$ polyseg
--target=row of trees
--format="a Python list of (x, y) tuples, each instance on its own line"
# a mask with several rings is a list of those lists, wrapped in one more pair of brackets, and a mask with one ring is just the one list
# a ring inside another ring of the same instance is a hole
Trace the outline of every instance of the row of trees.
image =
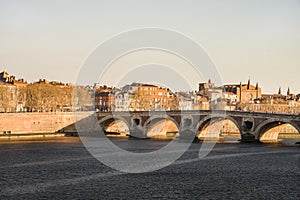
[(58, 111), (64, 111), (64, 109), (66, 109), (71, 108), (72, 104), (72, 91), (73, 91), (72, 87), (66, 86), (58, 86), (50, 84), (31, 84), (27, 86), (26, 91), (26, 101), (25, 106), (28, 112), (29, 111), (49, 112)]
[(77, 86), (67, 85), (62, 84), (40, 83), (33, 83), (19, 86), (7, 84), (0, 85), (0, 112), (51, 112), (70, 111), (74, 108), (78, 110), (85, 110), (92, 106), (92, 100), (90, 92), (86, 88)]

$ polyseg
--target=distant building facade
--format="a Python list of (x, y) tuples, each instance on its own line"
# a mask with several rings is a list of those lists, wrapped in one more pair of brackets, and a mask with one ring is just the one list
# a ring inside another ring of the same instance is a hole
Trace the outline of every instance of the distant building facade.
[(134, 108), (131, 107), (131, 102), (133, 98), (134, 94), (136, 94), (140, 85), (142, 85), (139, 83), (133, 83), (129, 85), (126, 85), (120, 89), (120, 90), (115, 93), (115, 111), (132, 111)]
[(168, 95), (169, 91), (165, 88), (149, 84), (141, 84), (138, 88), (138, 89), (133, 95), (133, 97), (131, 103), (131, 108), (132, 108), (139, 111), (146, 110), (168, 110)]
[(96, 84), (94, 88), (95, 92), (95, 106), (96, 110), (103, 112), (109, 112), (114, 110), (115, 108), (115, 97), (116, 89), (111, 87), (107, 87), (106, 85), (102, 86), (97, 86)]
[(169, 89), (154, 85), (148, 84), (137, 83), (133, 83), (125, 86), (119, 90), (115, 95), (115, 111), (133, 111), (168, 110), (174, 110), (178, 109), (178, 104), (176, 96)]
[(11, 76), (5, 71), (4, 71), (0, 73), (0, 112), (20, 112), (24, 111), (24, 109), (26, 102), (26, 88), (28, 84), (22, 79), (17, 80), (16, 81), (15, 76)]
[(199, 83), (199, 89), (197, 93), (197, 95), (201, 97), (202, 99), (204, 98), (205, 100), (206, 98), (209, 103), (209, 109), (213, 109), (222, 110), (224, 109), (223, 94), (223, 87), (221, 86), (217, 86), (209, 79), (207, 83)]
[(180, 110), (193, 110), (194, 108), (194, 106), (196, 102), (196, 95), (192, 92), (176, 92), (175, 94), (178, 100)]
[(252, 86), (249, 79), (247, 84), (229, 84), (221, 86), (217, 86), (210, 80), (206, 83), (199, 83), (199, 90), (194, 92), (178, 92), (174, 93), (167, 88), (162, 87), (150, 84), (134, 83), (126, 85), (120, 89), (104, 86), (97, 84), (93, 86), (74, 86), (55, 81), (49, 81), (42, 79), (34, 83), (29, 84), (22, 79), (16, 79), (15, 76), (10, 76), (6, 71), (0, 72), (0, 112), (62, 112), (75, 110), (79, 111), (96, 110), (102, 112), (120, 111), (183, 110), (239, 110), (253, 112), (285, 113), (296, 114), (300, 114), (300, 94), (296, 95), (288, 88), (286, 94), (283, 95), (280, 87), (277, 94), (262, 94), (262, 91), (258, 84)]
[(247, 84), (245, 84), (239, 83), (241, 84), (225, 85), (223, 87), (225, 92), (230, 92), (238, 96), (237, 101), (237, 102), (244, 103), (248, 103), (252, 102), (256, 99), (260, 99), (262, 96), (262, 92), (260, 87), (259, 87), (257, 83), (256, 86), (251, 85), (250, 81), (249, 79)]
[(1, 82), (0, 83), (0, 112), (17, 112), (17, 101), (18, 103), (17, 96), (17, 87), (14, 85)]

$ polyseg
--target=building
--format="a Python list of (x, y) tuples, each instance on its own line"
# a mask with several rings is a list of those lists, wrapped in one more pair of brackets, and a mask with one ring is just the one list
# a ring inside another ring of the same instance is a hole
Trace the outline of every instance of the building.
[(195, 101), (193, 105), (193, 110), (210, 110), (210, 103), (208, 99), (199, 95), (196, 95), (195, 97)]
[[(207, 83), (199, 83), (199, 91), (196, 93), (200, 98), (197, 99), (202, 99), (200, 106), (201, 111), (202, 110), (215, 109), (220, 110), (224, 109), (223, 95), (223, 87), (221, 86), (217, 86), (209, 79)], [(208, 103), (208, 105), (207, 106), (207, 102), (203, 101), (203, 99), (207, 99)]]
[(11, 76), (5, 71), (4, 71), (0, 73), (0, 82), (7, 83), (11, 83), (12, 85), (15, 79), (15, 76)]
[(131, 107), (135, 110), (168, 110), (168, 104), (169, 90), (166, 88), (160, 87), (155, 85), (147, 84), (141, 84), (138, 88), (138, 89), (133, 95), (133, 97), (131, 103)]
[(237, 101), (237, 102), (244, 103), (248, 103), (252, 102), (256, 99), (260, 99), (262, 97), (261, 88), (260, 88), (257, 83), (256, 86), (254, 86), (250, 84), (250, 80), (249, 79), (247, 84), (245, 84), (239, 83), (241, 84), (225, 85), (223, 87), (225, 92), (230, 92), (238, 96)]
[(131, 107), (131, 102), (134, 96), (134, 94), (136, 94), (141, 83), (133, 83), (129, 85), (126, 85), (120, 89), (120, 90), (115, 93), (115, 111), (132, 111), (135, 109)]
[(6, 83), (0, 82), (0, 112), (17, 112), (17, 101), (18, 103), (17, 94), (17, 88), (15, 85)]
[(176, 94), (171, 91), (172, 90), (167, 89), (168, 91), (168, 104), (166, 110), (179, 110), (180, 108), (180, 106), (178, 98)]
[(6, 72), (4, 71), (0, 73), (0, 93), (1, 97), (0, 102), (0, 112), (20, 112), (25, 111), (24, 106), (25, 108), (26, 100), (26, 88), (28, 84), (22, 79), (17, 80), (16, 81), (15, 76), (11, 76)]
[(217, 99), (223, 98), (222, 94), (223, 92), (223, 87), (221, 86), (216, 86), (209, 78), (208, 83), (199, 83), (199, 91), (197, 93), (198, 96), (201, 96), (207, 99), (213, 103), (214, 103), (219, 100)]
[(204, 97), (208, 99), (210, 99), (211, 95), (211, 93), (209, 93), (215, 89), (216, 89), (220, 88), (218, 87), (213, 83), (212, 82), (210, 78), (207, 83), (199, 83), (199, 89), (197, 93), (197, 95)]
[(111, 87), (107, 87), (106, 85), (102, 86), (95, 85), (94, 89), (95, 95), (95, 107), (97, 111), (105, 112), (109, 112), (114, 110), (115, 108), (115, 95), (116, 89)]
[(223, 98), (226, 100), (227, 104), (234, 105), (236, 104), (238, 100), (238, 96), (235, 94), (231, 92), (223, 92)]
[(231, 92), (223, 92), (223, 99), (226, 103), (225, 108), (223, 109), (228, 110), (236, 110), (236, 107), (238, 99), (237, 95)]
[(132, 95), (130, 93), (123, 91), (119, 91), (121, 92), (116, 92), (115, 97), (115, 111), (129, 111), (130, 109), (130, 103)]
[(199, 83), (199, 90), (197, 93), (198, 96), (208, 99), (210, 105), (210, 109), (226, 110), (230, 110), (241, 109), (241, 104), (252, 103), (257, 100), (261, 99), (262, 95), (261, 90), (257, 83), (256, 86), (252, 86), (249, 79), (247, 84), (229, 84), (221, 86), (217, 86), (209, 80), (208, 83)]
[(176, 94), (178, 100), (179, 106), (180, 109), (183, 110), (193, 110), (194, 106), (194, 105), (196, 101), (195, 98), (196, 100), (195, 94), (191, 92), (178, 92), (174, 93)]
[(150, 84), (132, 83), (132, 84), (123, 86), (120, 91), (115, 94), (115, 111), (139, 111), (160, 110), (174, 110), (178, 109), (178, 104), (176, 96), (169, 89)]

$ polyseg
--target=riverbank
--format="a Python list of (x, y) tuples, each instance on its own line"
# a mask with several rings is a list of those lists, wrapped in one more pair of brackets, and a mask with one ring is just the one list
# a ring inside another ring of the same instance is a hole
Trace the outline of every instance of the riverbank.
[(75, 132), (76, 130), (74, 123), (77, 121), (84, 119), (92, 114), (89, 112), (76, 113), (75, 117), (73, 112), (61, 112), (45, 113), (41, 113), (35, 112), (37, 113), (0, 113), (0, 136), (6, 137), (6, 136), (10, 137), (19, 135), (20, 136), (27, 134), (33, 135), (34, 134), (38, 135), (39, 134), (44, 135), (50, 133), (56, 134), (58, 133)]
[(0, 140), (12, 140), (25, 139), (38, 138), (42, 138), (40, 139), (44, 138), (59, 137), (65, 137), (66, 135), (62, 133), (46, 133), (42, 134), (40, 133), (32, 133), (30, 134), (1, 134), (0, 136)]

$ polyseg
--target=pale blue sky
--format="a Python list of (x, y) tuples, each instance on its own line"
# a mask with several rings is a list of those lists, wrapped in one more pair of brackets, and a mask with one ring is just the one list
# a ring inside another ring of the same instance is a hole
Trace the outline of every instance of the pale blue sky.
[(206, 49), (208, 53), (219, 69), (224, 83), (233, 83), (246, 82), (250, 75), (254, 84), (258, 81), (263, 88), (263, 93), (276, 93), (280, 85), (285, 93), (289, 85), (292, 92), (300, 93), (300, 0), (211, 0), (207, 1), (191, 0), (136, 0), (78, 1), (65, 0), (53, 1), (0, 0), (0, 70), (5, 70), (14, 75), (33, 81), (42, 78), (67, 82), (74, 82), (82, 62), (95, 47), (106, 39), (121, 32), (140, 27), (158, 27), (176, 30), (190, 37)]

